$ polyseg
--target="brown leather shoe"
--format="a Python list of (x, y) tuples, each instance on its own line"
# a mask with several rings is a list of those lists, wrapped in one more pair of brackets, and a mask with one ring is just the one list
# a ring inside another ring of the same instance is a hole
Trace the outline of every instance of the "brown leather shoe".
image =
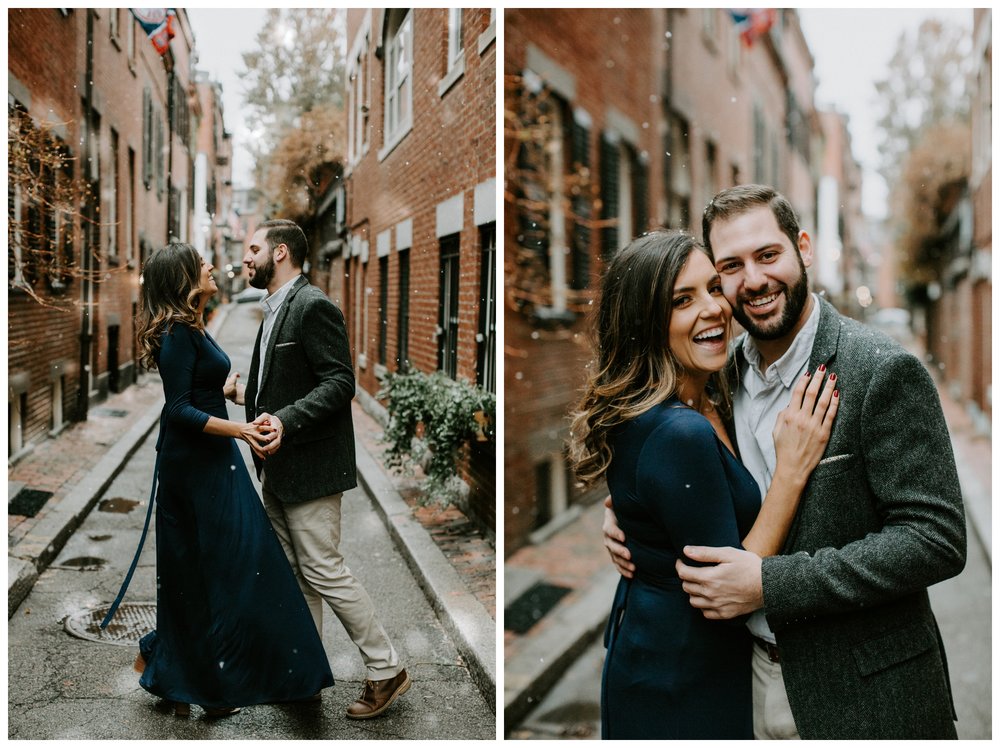
[(410, 688), (411, 682), (404, 668), (393, 678), (376, 681), (366, 680), (362, 692), (356, 701), (347, 708), (346, 716), (351, 719), (366, 719), (376, 717), (386, 711), (393, 702)]

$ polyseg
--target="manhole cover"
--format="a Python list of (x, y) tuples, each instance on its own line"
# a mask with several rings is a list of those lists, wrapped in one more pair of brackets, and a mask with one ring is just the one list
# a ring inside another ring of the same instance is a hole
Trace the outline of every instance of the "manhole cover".
[(509, 606), (505, 608), (505, 629), (518, 634), (524, 634), (531, 628), (546, 614), (567, 594), (571, 591), (569, 588), (538, 582), (521, 595)]
[(121, 603), (112, 621), (104, 631), (99, 627), (110, 606), (106, 604), (99, 607), (85, 610), (67, 617), (63, 627), (69, 634), (82, 639), (115, 645), (134, 646), (138, 644), (140, 638), (155, 628), (156, 616), (156, 602)]
[(29, 517), (34, 517), (44, 504), (53, 494), (52, 492), (23, 488), (8, 505), (8, 514)]
[(99, 503), (98, 510), (103, 512), (120, 513), (127, 513), (137, 506), (140, 502), (119, 497), (108, 499), (103, 500)]

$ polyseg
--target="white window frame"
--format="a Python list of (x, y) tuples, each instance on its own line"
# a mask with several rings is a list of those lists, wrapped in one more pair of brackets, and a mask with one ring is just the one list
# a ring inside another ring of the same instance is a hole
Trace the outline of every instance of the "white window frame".
[(462, 23), (463, 17), (461, 8), (448, 8), (447, 53), (447, 72), (439, 84), (439, 96), (443, 96), (464, 74), (465, 67), (464, 48), (462, 38)]
[(634, 237), (635, 228), (634, 223), (634, 205), (633, 184), (634, 176), (632, 151), (622, 139), (618, 146), (618, 176), (619, 184), (618, 217), (617, 250), (621, 250), (629, 244)]
[[(412, 128), (413, 122), (413, 108), (412, 104), (413, 88), (413, 10), (408, 10), (391, 38), (387, 39), (385, 46), (384, 61), (385, 102), (383, 116), (384, 145), (378, 156), (380, 161), (391, 152)], [(402, 115), (403, 108), (400, 102), (405, 98), (406, 115)]]
[(348, 110), (350, 114), (348, 120), (348, 164), (352, 166), (358, 163), (369, 150), (370, 140), (369, 136), (370, 90), (369, 54), (370, 46), (370, 13), (359, 32), (350, 56), (347, 73), (348, 79)]
[(490, 8), (490, 24), (482, 34), (478, 37), (478, 52), (481, 56), (496, 38), (496, 8)]

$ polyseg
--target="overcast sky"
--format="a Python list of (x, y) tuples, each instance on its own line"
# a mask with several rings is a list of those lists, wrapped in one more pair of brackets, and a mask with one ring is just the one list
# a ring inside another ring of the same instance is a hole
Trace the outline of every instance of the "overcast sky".
[(869, 216), (884, 217), (889, 188), (875, 170), (879, 162), (878, 147), (880, 140), (876, 127), (877, 109), (874, 82), (885, 76), (899, 36), (905, 31), (912, 36), (924, 19), (933, 17), (967, 27), (971, 32), (973, 17), (972, 9), (837, 9), (833, 10), (799, 9), (804, 34), (814, 57), (817, 84), (816, 106), (831, 105), (850, 116), (850, 129), (854, 155), (862, 165), (864, 174), (863, 209)]
[[(887, 186), (875, 170), (878, 163), (878, 138), (875, 126), (876, 115), (874, 82), (884, 76), (898, 38), (903, 31), (914, 33), (924, 18), (937, 17), (972, 28), (972, 9), (833, 9), (799, 9), (802, 26), (815, 61), (817, 85), (816, 105), (831, 105), (849, 115), (854, 152), (864, 169), (863, 207), (867, 214), (879, 217), (886, 213)], [(206, 70), (223, 85), (226, 127), (234, 136), (234, 183), (241, 187), (250, 183), (251, 164), (245, 148), (250, 136), (241, 117), (243, 90), (237, 71), (243, 68), (241, 53), (253, 48), (257, 32), (263, 25), (267, 9), (212, 10), (188, 8), (187, 12), (195, 34), (199, 68)]]

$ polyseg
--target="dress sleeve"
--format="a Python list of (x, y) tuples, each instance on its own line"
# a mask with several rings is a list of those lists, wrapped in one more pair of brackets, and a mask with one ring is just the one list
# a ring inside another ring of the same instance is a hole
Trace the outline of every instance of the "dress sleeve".
[[(639, 457), (637, 481), (639, 501), (659, 520), (680, 558), (685, 545), (742, 547), (733, 502), (733, 497), (713, 430), (710, 424), (695, 413), (682, 412), (654, 430), (644, 445)], [(685, 558), (685, 562), (692, 565), (703, 565), (692, 561)]]
[(196, 408), (192, 403), (192, 394), (198, 343), (195, 337), (197, 333), (184, 325), (176, 324), (161, 338), (161, 348), (158, 366), (164, 389), (166, 418), (168, 422), (181, 428), (202, 432), (209, 418), (209, 414)]

